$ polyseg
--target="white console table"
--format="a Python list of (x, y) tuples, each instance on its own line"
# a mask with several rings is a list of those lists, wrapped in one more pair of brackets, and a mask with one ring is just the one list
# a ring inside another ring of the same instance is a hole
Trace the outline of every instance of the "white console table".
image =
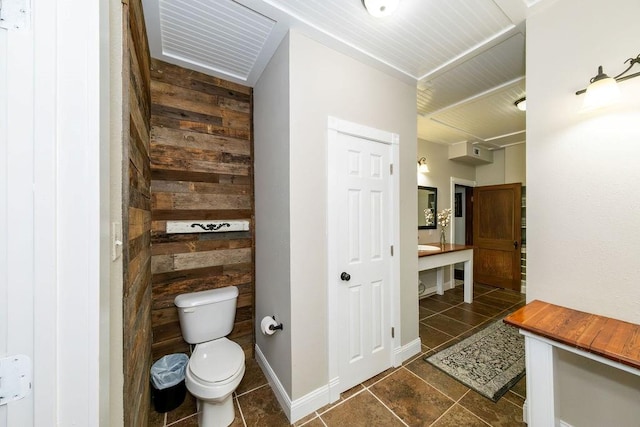
[(522, 308), (506, 317), (504, 322), (520, 329), (520, 333), (525, 337), (526, 366), (527, 376), (527, 393), (525, 421), (530, 426), (555, 426), (559, 424), (555, 410), (554, 363), (554, 351), (559, 348), (621, 370), (640, 376), (640, 346), (637, 339), (640, 334), (640, 325), (635, 324), (534, 300)]
[(437, 247), (437, 250), (418, 250), (418, 270), (422, 271), (436, 268), (436, 292), (441, 296), (444, 292), (443, 286), (444, 278), (444, 271), (442, 267), (462, 262), (464, 263), (464, 302), (471, 303), (473, 299), (473, 249), (471, 246), (451, 244), (446, 244), (442, 246), (439, 244), (429, 244), (429, 246)]

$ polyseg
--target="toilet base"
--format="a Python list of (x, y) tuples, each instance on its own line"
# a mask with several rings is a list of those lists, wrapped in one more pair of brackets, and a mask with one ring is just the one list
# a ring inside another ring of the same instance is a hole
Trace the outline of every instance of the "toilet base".
[(218, 402), (198, 400), (198, 408), (199, 412), (198, 417), (198, 427), (227, 427), (232, 423), (235, 418), (235, 409), (233, 403), (232, 392), (223, 400)]

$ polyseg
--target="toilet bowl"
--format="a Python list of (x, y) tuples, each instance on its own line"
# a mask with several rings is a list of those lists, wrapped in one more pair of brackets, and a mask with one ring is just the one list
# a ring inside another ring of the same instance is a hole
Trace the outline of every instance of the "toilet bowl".
[(215, 340), (203, 343), (197, 345), (191, 357), (186, 370), (186, 386), (190, 393), (198, 400), (199, 408), (199, 426), (206, 427), (225, 427), (233, 422), (235, 415), (232, 394), (241, 382), (245, 371), (244, 352), (238, 344), (225, 338)]
[(188, 391), (198, 400), (198, 426), (203, 427), (226, 427), (232, 423), (235, 417), (232, 395), (242, 380), (245, 370), (245, 356), (241, 346), (225, 337), (233, 330), (238, 290), (235, 286), (179, 295), (174, 302), (177, 308), (182, 334), (186, 342), (195, 345), (187, 366), (185, 383)]

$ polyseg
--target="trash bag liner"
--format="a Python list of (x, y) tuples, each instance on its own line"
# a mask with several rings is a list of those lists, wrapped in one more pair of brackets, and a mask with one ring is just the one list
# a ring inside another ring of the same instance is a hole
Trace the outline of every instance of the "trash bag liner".
[(189, 358), (186, 354), (179, 353), (164, 356), (153, 364), (151, 368), (151, 379), (152, 383), (156, 389), (161, 390), (171, 387), (179, 383), (185, 379), (185, 373)]

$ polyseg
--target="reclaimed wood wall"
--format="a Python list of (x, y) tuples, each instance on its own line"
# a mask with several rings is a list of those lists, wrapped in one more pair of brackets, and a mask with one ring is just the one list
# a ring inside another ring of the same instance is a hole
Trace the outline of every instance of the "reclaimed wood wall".
[(123, 398), (125, 426), (147, 426), (150, 406), (150, 396), (149, 375), (151, 363), (151, 246), (151, 209), (150, 188), (151, 176), (149, 155), (150, 139), (150, 58), (141, 0), (123, 1), (123, 103), (124, 107), (123, 146), (123, 237), (125, 243), (123, 249), (123, 361), (124, 381)]
[[(174, 299), (179, 294), (235, 285), (240, 291), (234, 329), (229, 337), (240, 344), (248, 357), (253, 354), (254, 221), (252, 163), (252, 89), (153, 59), (151, 63), (151, 139), (152, 279), (153, 297), (152, 316), (153, 338), (153, 361), (167, 354), (179, 352), (189, 353), (189, 346), (182, 340)], [(238, 232), (166, 234), (167, 220), (236, 220), (249, 220), (250, 231)]]

